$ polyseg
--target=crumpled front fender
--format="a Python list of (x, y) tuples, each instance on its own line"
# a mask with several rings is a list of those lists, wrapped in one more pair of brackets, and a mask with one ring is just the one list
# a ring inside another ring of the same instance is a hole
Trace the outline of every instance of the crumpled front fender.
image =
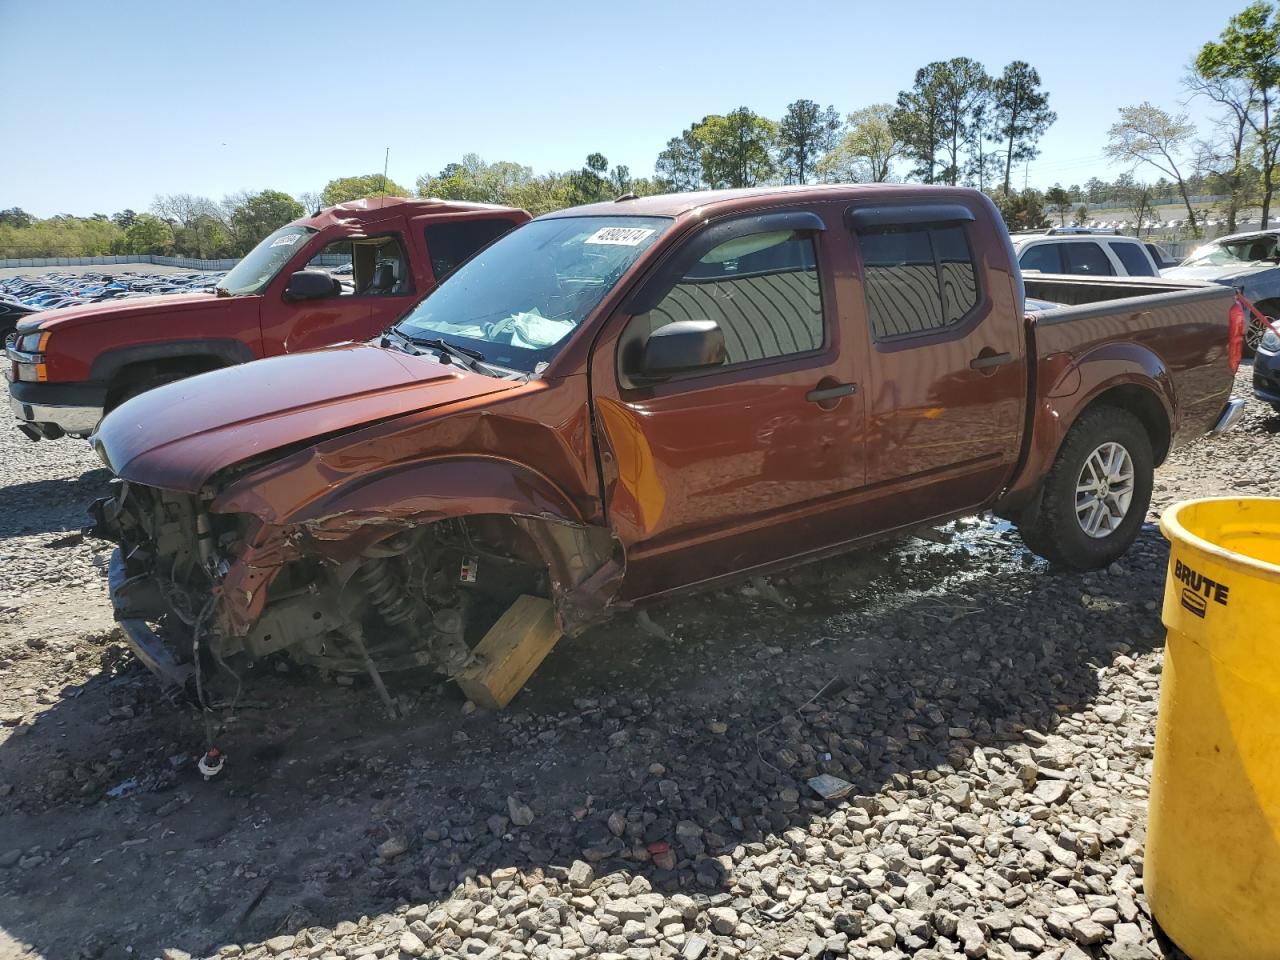
[[(602, 546), (609, 541), (605, 529), (588, 524), (570, 498), (548, 478), (513, 460), (475, 455), (447, 457), (395, 465), (376, 473), (354, 477), (284, 511), (271, 508), (266, 487), (247, 478), (227, 490), (211, 504), (216, 513), (249, 513), (261, 520), (247, 545), (220, 584), (223, 626), (238, 634), (246, 633), (261, 614), (269, 584), (287, 562), (311, 555), (339, 563), (352, 559), (397, 531), (443, 520), (476, 516), (495, 515), (546, 522), (526, 529), (547, 564), (558, 599), (599, 570), (611, 551)], [(540, 532), (545, 526), (564, 526), (563, 536)], [(579, 616), (572, 614), (562, 626), (573, 629)], [(267, 481), (278, 493), (279, 483)]]
[(417, 521), (471, 515), (494, 514), (529, 516), (580, 524), (584, 521), (571, 499), (550, 480), (518, 462), (492, 457), (442, 457), (423, 462), (406, 464), (356, 479), (291, 513), (285, 522), (305, 525), (319, 537), (326, 531), (343, 531), (374, 520), (411, 518)]

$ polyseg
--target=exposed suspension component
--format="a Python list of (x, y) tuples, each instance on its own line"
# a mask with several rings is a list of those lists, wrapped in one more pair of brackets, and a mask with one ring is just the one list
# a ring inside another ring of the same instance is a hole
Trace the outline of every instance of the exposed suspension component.
[(388, 624), (397, 625), (408, 623), (415, 619), (415, 608), (389, 557), (373, 557), (366, 560), (354, 574), (363, 587), (370, 602)]

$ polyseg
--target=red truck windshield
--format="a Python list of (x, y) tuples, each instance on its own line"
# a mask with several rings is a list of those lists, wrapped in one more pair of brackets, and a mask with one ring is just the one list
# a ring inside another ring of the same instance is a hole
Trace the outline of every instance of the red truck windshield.
[(397, 332), (412, 339), (445, 337), (484, 354), (488, 361), (531, 373), (539, 363), (549, 360), (572, 331), (583, 322), (625, 272), (671, 225), (669, 217), (560, 217), (530, 222), (506, 235), (459, 268), (397, 326)]
[(237, 264), (218, 285), (218, 289), (233, 295), (257, 293), (275, 277), (309, 236), (317, 232), (314, 228), (289, 224), (266, 237)]

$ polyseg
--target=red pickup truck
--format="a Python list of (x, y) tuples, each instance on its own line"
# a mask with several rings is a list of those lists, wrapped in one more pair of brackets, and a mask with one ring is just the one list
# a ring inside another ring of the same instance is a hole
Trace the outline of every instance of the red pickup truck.
[(255, 359), (372, 337), (403, 314), (448, 272), (482, 246), (530, 217), (524, 211), (490, 205), (423, 199), (382, 198), (344, 203), (291, 223), (268, 236), (228, 273), (212, 293), (139, 298), (52, 310), (23, 319), (7, 352), (10, 404), (20, 430), (33, 440), (90, 434), (104, 414), (128, 398), (173, 380)]
[(468, 659), (476, 594), (536, 594), (553, 600), (561, 629), (572, 635), (622, 609), (814, 559), (987, 508), (1014, 519), (1033, 550), (1070, 569), (1106, 566), (1130, 547), (1147, 513), (1155, 470), (1172, 448), (1232, 425), (1243, 407), (1230, 396), (1245, 322), (1233, 291), (1220, 285), (1133, 278), (1020, 277), (1000, 214), (983, 194), (961, 188), (867, 185), (760, 189), (621, 199), (546, 215), (511, 232), (465, 264), (377, 342), (287, 356), (187, 379), (126, 403), (106, 418), (92, 443), (121, 481), (115, 495), (94, 505), (95, 532), (120, 544), (111, 566), (112, 601), (135, 650), (158, 674), (180, 681), (200, 662), (193, 645), (225, 661), (280, 653), (334, 670), (395, 669), (429, 662), (454, 675)]

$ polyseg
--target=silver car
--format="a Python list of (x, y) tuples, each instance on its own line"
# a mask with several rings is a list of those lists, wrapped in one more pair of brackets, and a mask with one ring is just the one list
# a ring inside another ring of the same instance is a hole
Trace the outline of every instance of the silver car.
[[(1235, 287), (1266, 317), (1280, 317), (1280, 228), (1232, 234), (1208, 242), (1199, 247), (1178, 266), (1162, 270), (1161, 276), (1173, 279), (1195, 279), (1215, 282)], [(1245, 345), (1247, 354), (1251, 355), (1256, 352), (1265, 333), (1265, 325), (1251, 314), (1246, 325)]]

